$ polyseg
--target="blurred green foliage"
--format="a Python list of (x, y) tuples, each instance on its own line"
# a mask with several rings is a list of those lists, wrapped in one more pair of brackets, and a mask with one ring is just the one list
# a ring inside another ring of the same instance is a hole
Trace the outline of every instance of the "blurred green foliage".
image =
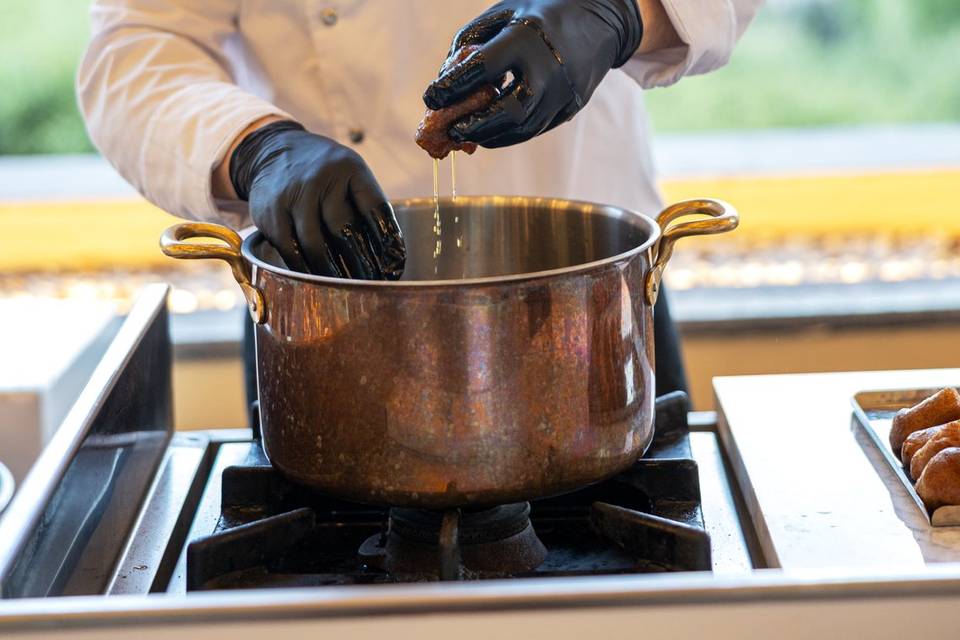
[(648, 92), (648, 102), (657, 130), (727, 129), (960, 120), (960, 0), (783, 0), (767, 4), (740, 42), (729, 65), (713, 74), (687, 78), (672, 87)]
[(92, 149), (76, 106), (73, 87), (75, 71), (89, 33), (88, 14), (89, 3), (83, 0), (3, 0), (0, 22), (0, 154), (25, 153), (59, 153), (88, 151)]
[[(658, 130), (694, 130), (808, 126), (844, 124), (960, 120), (960, 0), (771, 0), (745, 35), (727, 68), (706, 76), (686, 78), (676, 86), (647, 93), (653, 119)], [(4, 0), (0, 41), (0, 154), (83, 152), (91, 149), (76, 107), (73, 89), (74, 73), (88, 35), (88, 2), (81, 0)]]

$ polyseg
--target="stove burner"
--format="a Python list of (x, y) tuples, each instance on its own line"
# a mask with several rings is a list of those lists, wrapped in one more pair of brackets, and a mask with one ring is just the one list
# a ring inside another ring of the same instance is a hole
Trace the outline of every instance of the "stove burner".
[(451, 510), (444, 512), (419, 509), (391, 509), (387, 533), (370, 536), (360, 548), (360, 557), (371, 565), (393, 574), (432, 574), (443, 580), (454, 580), (469, 576), (480, 577), (486, 574), (515, 574), (535, 569), (547, 557), (547, 551), (530, 524), (530, 503), (518, 503), (481, 510)]
[(221, 511), (214, 533), (189, 542), (187, 550), (187, 586), (189, 590), (361, 584), (448, 579), (517, 578), (701, 570), (711, 569), (710, 539), (703, 527), (697, 467), (690, 454), (686, 394), (676, 393), (658, 399), (655, 439), (645, 456), (618, 476), (561, 496), (486, 509), (438, 512), (412, 509), (386, 509), (351, 503), (314, 493), (285, 481), (268, 463), (257, 441), (224, 446), (248, 447), (247, 460), (243, 465), (222, 467), (221, 500), (207, 507)]

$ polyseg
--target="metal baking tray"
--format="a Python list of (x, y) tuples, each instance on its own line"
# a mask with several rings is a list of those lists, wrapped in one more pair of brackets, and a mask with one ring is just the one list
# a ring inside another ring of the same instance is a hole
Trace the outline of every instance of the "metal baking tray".
[(929, 513), (916, 491), (897, 454), (892, 451), (889, 442), (889, 434), (894, 416), (898, 410), (912, 406), (940, 391), (943, 387), (935, 388), (899, 390), (865, 391), (856, 394), (852, 400), (855, 417), (868, 436), (870, 441), (877, 447), (922, 514), (934, 527), (953, 526), (960, 526), (960, 506), (943, 506)]

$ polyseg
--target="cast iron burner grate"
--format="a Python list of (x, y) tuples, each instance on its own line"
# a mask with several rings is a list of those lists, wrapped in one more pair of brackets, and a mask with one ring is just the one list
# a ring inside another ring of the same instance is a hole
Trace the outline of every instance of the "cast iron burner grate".
[[(677, 392), (657, 399), (656, 436), (646, 456), (616, 477), (561, 496), (481, 511), (434, 513), (415, 510), (387, 510), (321, 496), (287, 482), (270, 467), (257, 441), (252, 444), (245, 464), (225, 468), (222, 479), (221, 514), (214, 532), (187, 545), (187, 588), (195, 590), (386, 583), (449, 579), (514, 578), (711, 570), (710, 540), (703, 527), (697, 467), (690, 454), (687, 395)], [(399, 536), (404, 545), (399, 554), (391, 551)]]

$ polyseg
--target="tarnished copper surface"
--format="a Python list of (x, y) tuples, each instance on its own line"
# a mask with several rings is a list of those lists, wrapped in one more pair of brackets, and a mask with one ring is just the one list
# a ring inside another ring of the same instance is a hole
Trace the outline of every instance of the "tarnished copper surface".
[[(640, 251), (614, 262), (580, 272), (489, 284), (458, 280), (421, 287), (356, 286), (346, 280), (324, 287), (264, 269), (256, 269), (255, 284), (268, 300), (266, 321), (257, 329), (258, 369), (264, 447), (273, 465), (293, 479), (345, 498), (385, 504), (437, 508), (479, 503), (498, 504), (560, 493), (611, 475), (631, 464), (651, 441), (653, 395), (652, 310), (644, 303), (643, 277), (650, 265), (648, 252)], [(487, 259), (483, 267), (469, 266), (469, 276), (504, 270)], [(491, 237), (483, 239), (486, 247), (516, 243)]]
[[(327, 493), (363, 502), (434, 509), (512, 503), (560, 493), (606, 478), (629, 466), (651, 442), (654, 394), (653, 313), (646, 296), (645, 281), (656, 255), (659, 227), (651, 219), (614, 207), (539, 198), (480, 197), (441, 200), (439, 215), (428, 199), (393, 203), (409, 246), (406, 270), (400, 282), (372, 282), (317, 277), (287, 271), (258, 233), (243, 242), (243, 258), (252, 264), (252, 284), (264, 297), (264, 314), (256, 329), (260, 416), (264, 447), (272, 464), (290, 479)], [(686, 211), (718, 215), (696, 201)]]
[(487, 286), (340, 290), (303, 286), (288, 278), (260, 271), (256, 280), (267, 300), (286, 300), (268, 305), (268, 321), (257, 328), (258, 375), (264, 448), (273, 465), (293, 479), (346, 498), (383, 504), (439, 508), (476, 503), (498, 504), (558, 493), (607, 477), (632, 463), (652, 438), (652, 313), (642, 299), (642, 276), (647, 257), (640, 255), (589, 275)]

